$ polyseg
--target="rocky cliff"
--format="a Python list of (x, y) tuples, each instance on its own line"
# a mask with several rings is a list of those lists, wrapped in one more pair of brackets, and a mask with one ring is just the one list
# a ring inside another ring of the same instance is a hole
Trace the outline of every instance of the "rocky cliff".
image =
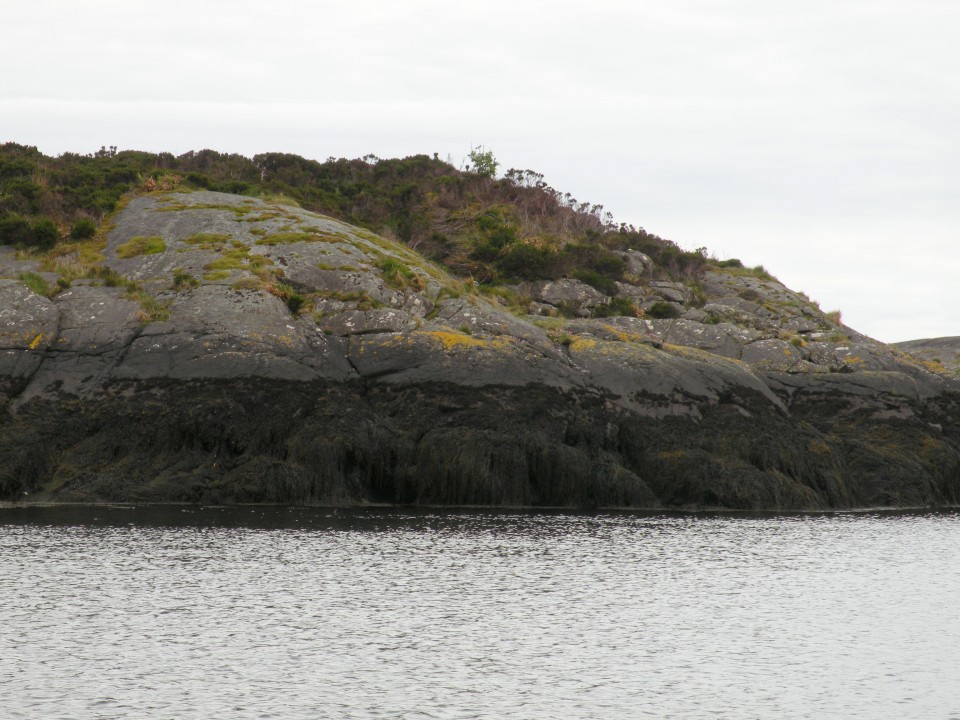
[(146, 193), (132, 198), (98, 237), (40, 253), (0, 247), (0, 495), (15, 500), (241, 502), (325, 504), (400, 503), (517, 506), (791, 509), (951, 505), (960, 502), (960, 396), (957, 383), (941, 365), (859, 335), (764, 273), (713, 264), (695, 278), (666, 280), (644, 253), (626, 249), (624, 278), (608, 293), (569, 277), (488, 289), (452, 276), (402, 244), (288, 204), (204, 191)]

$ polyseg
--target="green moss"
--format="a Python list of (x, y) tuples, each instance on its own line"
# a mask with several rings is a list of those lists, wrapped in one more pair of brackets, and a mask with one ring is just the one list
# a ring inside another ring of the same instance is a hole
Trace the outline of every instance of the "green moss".
[(204, 246), (209, 248), (229, 242), (232, 238), (229, 234), (221, 233), (197, 233), (184, 239), (183, 242), (190, 245), (199, 246)]
[(259, 197), (264, 201), (270, 204), (288, 206), (297, 208), (301, 207), (299, 202), (293, 198), (282, 193), (262, 192)]
[(160, 254), (167, 249), (166, 243), (161, 236), (136, 236), (117, 247), (117, 256), (124, 259), (144, 255)]
[(223, 252), (222, 256), (204, 266), (206, 271), (252, 270), (259, 269), (272, 264), (272, 259), (262, 255), (251, 255), (246, 246), (231, 248)]
[(135, 289), (130, 289), (125, 293), (123, 297), (137, 302), (141, 305), (142, 311), (140, 319), (143, 322), (165, 321), (169, 319), (170, 313), (166, 304), (161, 303), (153, 296), (138, 287)]
[(268, 235), (256, 241), (256, 245), (273, 246), (284, 244), (307, 242), (335, 242), (339, 240), (331, 236), (329, 237), (317, 233), (305, 232), (297, 232), (279, 232)]
[(110, 268), (103, 266), (94, 266), (88, 272), (86, 277), (100, 285), (108, 287), (123, 287), (130, 291), (139, 289), (139, 285), (134, 281), (128, 279)]
[(173, 288), (176, 290), (182, 290), (196, 287), (200, 284), (199, 281), (190, 274), (181, 268), (178, 268), (173, 271)]
[(425, 286), (424, 280), (397, 258), (385, 255), (374, 264), (381, 271), (385, 284), (400, 291), (409, 288), (416, 290), (423, 290)]
[(269, 292), (284, 301), (293, 315), (297, 315), (306, 306), (308, 299), (296, 289), (287, 283), (278, 280), (268, 288)]
[(524, 316), (528, 313), (531, 300), (529, 296), (523, 295), (512, 289), (504, 286), (484, 285), (478, 286), (482, 294), (495, 300), (500, 304), (505, 306), (515, 315)]
[(191, 204), (182, 202), (169, 202), (168, 204), (156, 209), (156, 212), (174, 212), (196, 210), (206, 210), (211, 209), (218, 210), (222, 210), (230, 212), (239, 218), (247, 215), (253, 208), (246, 205), (239, 205), (208, 203)]
[(230, 272), (227, 270), (218, 270), (214, 271), (209, 271), (204, 274), (203, 278), (207, 281), (214, 282), (228, 278), (230, 276)]
[(32, 291), (38, 295), (45, 297), (51, 297), (59, 290), (51, 288), (43, 277), (33, 272), (22, 272), (17, 278), (22, 282)]

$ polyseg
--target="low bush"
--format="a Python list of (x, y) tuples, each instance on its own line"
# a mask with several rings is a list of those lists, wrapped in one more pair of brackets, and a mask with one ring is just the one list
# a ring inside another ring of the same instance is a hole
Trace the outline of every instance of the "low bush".
[(641, 317), (643, 313), (634, 303), (630, 298), (623, 296), (612, 297), (611, 302), (597, 305), (593, 311), (593, 317), (599, 317), (597, 318), (619, 316)]
[(71, 239), (78, 240), (87, 239), (92, 237), (96, 234), (97, 228), (97, 224), (92, 220), (88, 218), (80, 218), (72, 224), (69, 235)]
[(16, 215), (8, 215), (0, 217), (0, 245), (14, 245), (42, 250), (52, 249), (60, 239), (60, 233), (55, 223), (48, 218), (41, 218), (31, 224), (27, 219)]
[(681, 313), (680, 309), (673, 303), (658, 301), (653, 304), (645, 313), (649, 317), (659, 319), (671, 319), (679, 317)]
[(28, 244), (31, 237), (31, 230), (29, 222), (25, 219), (21, 217), (11, 215), (0, 218), (0, 244), (5, 245), (21, 245)]

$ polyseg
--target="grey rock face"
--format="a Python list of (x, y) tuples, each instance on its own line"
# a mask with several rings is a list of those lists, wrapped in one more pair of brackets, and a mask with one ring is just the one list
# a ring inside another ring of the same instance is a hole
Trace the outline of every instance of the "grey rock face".
[(594, 308), (607, 301), (607, 297), (591, 286), (578, 280), (565, 278), (554, 281), (547, 281), (527, 284), (522, 288), (537, 301), (558, 308), (563, 308), (579, 317), (588, 317)]
[(926, 364), (931, 363), (935, 366), (940, 365), (948, 372), (955, 376), (960, 375), (960, 337), (940, 337), (942, 338), (924, 339), (895, 343), (894, 346)]
[[(349, 225), (292, 207), (217, 192), (151, 194), (133, 199), (116, 218), (103, 250), (103, 268), (76, 269), (84, 258), (28, 258), (0, 251), (0, 497), (21, 497), (24, 492), (54, 499), (341, 503), (379, 502), (787, 508), (960, 503), (960, 402), (956, 383), (934, 366), (846, 329), (803, 297), (756, 270), (708, 270), (698, 282), (664, 279), (646, 256), (630, 249), (621, 254), (628, 268), (614, 299), (575, 279), (529, 283), (512, 290), (534, 317), (520, 318), (405, 247)], [(50, 298), (33, 293), (18, 277), (47, 268)], [(658, 302), (674, 304), (676, 319), (635, 317)]]

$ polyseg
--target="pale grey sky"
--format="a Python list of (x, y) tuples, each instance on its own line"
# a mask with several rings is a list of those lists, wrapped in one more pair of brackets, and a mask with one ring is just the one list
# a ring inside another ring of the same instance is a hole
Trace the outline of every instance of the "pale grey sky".
[(761, 0), (597, 0), (593, 3), (488, 0), (477, 4), (436, 0), (324, 2), (297, 0), (252, 1), (35, 0), (5, 4), (0, 57), (0, 140), (35, 145), (47, 154), (96, 151), (101, 145), (178, 153), (207, 147), (226, 152), (286, 151), (313, 158), (434, 153), (460, 160), (477, 143), (492, 149), (503, 166), (536, 169), (556, 188), (603, 205), (617, 217), (691, 248), (705, 246), (717, 255), (764, 266), (793, 288), (805, 291), (827, 310), (840, 308), (848, 325), (884, 341), (960, 334), (957, 229), (960, 214), (960, 4), (944, 0), (809, 0), (782, 4)]

